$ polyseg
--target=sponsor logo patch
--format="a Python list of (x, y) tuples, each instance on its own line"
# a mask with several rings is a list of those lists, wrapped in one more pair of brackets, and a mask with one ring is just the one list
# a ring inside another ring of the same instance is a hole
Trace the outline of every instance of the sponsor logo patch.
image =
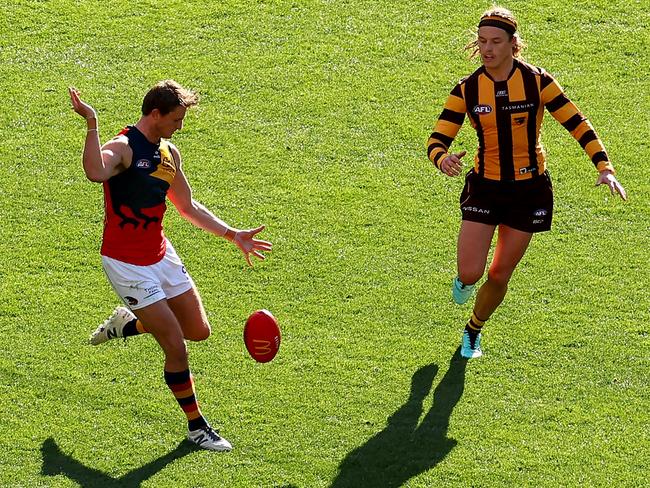
[(151, 163), (149, 160), (145, 159), (141, 159), (137, 161), (136, 162), (136, 168), (144, 169), (148, 169), (151, 167)]
[(525, 111), (531, 109), (535, 107), (535, 103), (510, 103), (512, 104), (504, 105), (501, 110), (510, 111), (514, 111), (518, 112)]
[(472, 110), (474, 114), (482, 115), (491, 113), (492, 112), (492, 108), (490, 105), (480, 104), (475, 106)]
[(477, 213), (482, 214), (486, 214), (486, 215), (490, 213), (490, 209), (484, 209), (473, 206), (464, 206), (463, 205), (462, 210), (469, 212)]
[(507, 97), (508, 95), (508, 94), (507, 90), (498, 90), (496, 93), (496, 97)]
[(543, 216), (545, 216), (548, 214), (547, 210), (543, 209), (538, 209), (532, 214), (537, 217)]
[(133, 297), (129, 296), (125, 296), (124, 298), (130, 306), (134, 306), (138, 304), (138, 300)]

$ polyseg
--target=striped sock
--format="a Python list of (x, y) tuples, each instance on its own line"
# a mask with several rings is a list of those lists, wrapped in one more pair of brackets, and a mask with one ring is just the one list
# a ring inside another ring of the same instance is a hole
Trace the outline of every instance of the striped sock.
[(190, 373), (189, 369), (179, 372), (172, 372), (164, 371), (164, 375), (165, 381), (171, 390), (180, 406), (183, 410), (187, 418), (189, 431), (196, 430), (209, 425), (201, 413), (196, 399), (193, 378)]
[(139, 319), (133, 319), (124, 326), (123, 331), (123, 337), (128, 337), (137, 335), (142, 334), (147, 332), (142, 323)]
[(473, 312), (471, 317), (467, 323), (465, 329), (470, 333), (470, 339), (473, 345), (476, 338), (481, 331), (484, 325), (487, 320), (483, 320), (479, 319), (475, 313)]

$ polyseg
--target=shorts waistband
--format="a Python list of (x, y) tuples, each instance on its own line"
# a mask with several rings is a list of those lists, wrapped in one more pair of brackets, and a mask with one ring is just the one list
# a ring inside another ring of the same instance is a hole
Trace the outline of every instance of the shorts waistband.
[(479, 179), (483, 183), (495, 186), (508, 186), (515, 185), (520, 186), (520, 185), (524, 186), (527, 184), (532, 184), (538, 181), (539, 179), (544, 177), (549, 178), (548, 170), (538, 174), (535, 174), (530, 178), (523, 180), (516, 180), (512, 179), (506, 180), (497, 180), (486, 178), (477, 174), (472, 167), (467, 174)]

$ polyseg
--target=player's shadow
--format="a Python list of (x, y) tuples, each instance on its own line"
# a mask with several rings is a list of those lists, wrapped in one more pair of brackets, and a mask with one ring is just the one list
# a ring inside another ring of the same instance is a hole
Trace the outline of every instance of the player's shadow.
[(142, 483), (160, 471), (173, 461), (183, 457), (198, 449), (197, 446), (187, 441), (182, 441), (175, 449), (153, 461), (118, 478), (114, 478), (96, 469), (88, 467), (62, 452), (56, 443), (51, 437), (43, 442), (41, 449), (43, 463), (41, 474), (45, 476), (63, 475), (79, 484), (82, 488), (94, 488), (98, 487), (107, 488), (135, 488), (140, 487)]
[(448, 371), (435, 389), (432, 406), (418, 426), (418, 422), (423, 412), (423, 402), (431, 390), (433, 381), (439, 369), (435, 363), (425, 366), (416, 371), (412, 378), (409, 399), (388, 420), (388, 424), (385, 429), (348, 454), (339, 467), (339, 473), (330, 488), (350, 487), (359, 488), (385, 488), (400, 487), (413, 477), (434, 467), (445, 458), (458, 442), (447, 437), (450, 417), (464, 390), (465, 371), (467, 359), (461, 358), (459, 347), (451, 358)]

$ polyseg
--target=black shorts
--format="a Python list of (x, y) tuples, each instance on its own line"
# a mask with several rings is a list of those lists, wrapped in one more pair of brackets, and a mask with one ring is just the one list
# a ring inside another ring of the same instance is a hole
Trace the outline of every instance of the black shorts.
[(550, 230), (553, 211), (553, 194), (551, 180), (547, 172), (528, 180), (518, 181), (500, 181), (490, 180), (479, 176), (472, 170), (466, 174), (465, 184), (460, 199), (460, 206), (463, 220), (493, 225), (503, 224), (521, 231), (534, 233)]

